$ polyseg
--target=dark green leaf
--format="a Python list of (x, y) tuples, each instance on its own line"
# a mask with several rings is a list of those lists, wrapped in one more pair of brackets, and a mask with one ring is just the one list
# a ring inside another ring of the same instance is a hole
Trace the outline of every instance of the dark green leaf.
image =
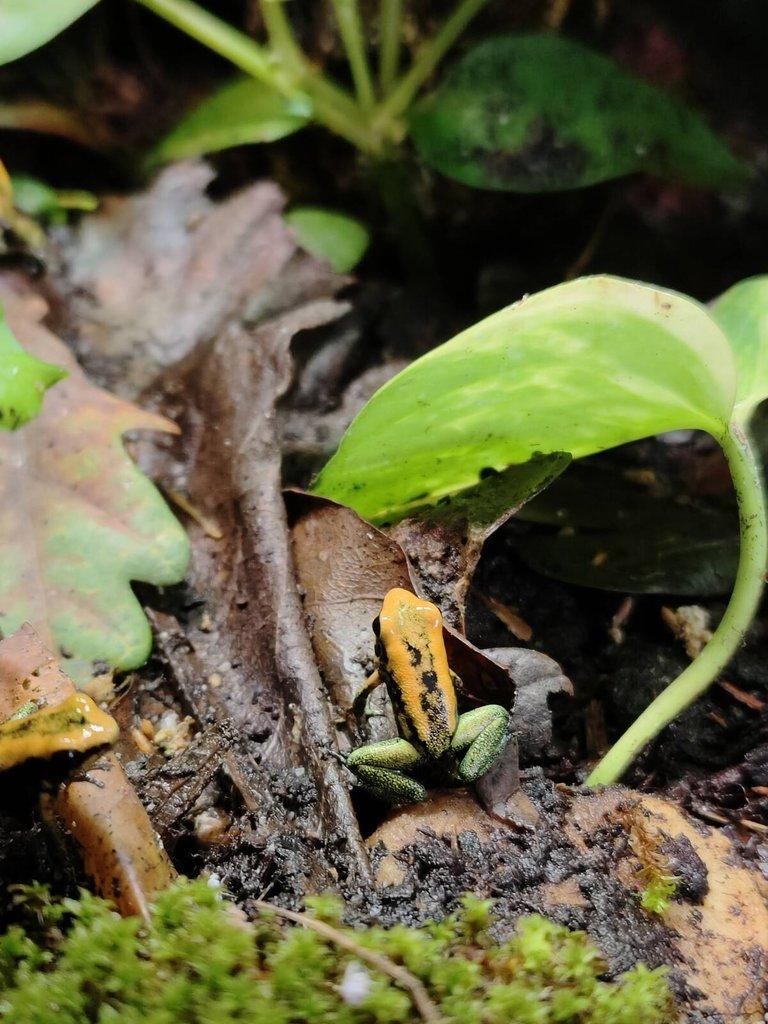
[(530, 192), (554, 191), (581, 187), (641, 170), (687, 182), (708, 186), (739, 185), (749, 172), (696, 113), (670, 95), (623, 71), (614, 61), (567, 39), (548, 34), (499, 37), (479, 44), (464, 57), (435, 92), (416, 105), (411, 118), (411, 134), (425, 162), (455, 180), (480, 188)]
[(518, 517), (536, 523), (561, 526), (559, 532), (531, 532), (519, 538), (518, 551), (525, 562), (538, 572), (574, 584), (629, 593), (667, 593), (689, 596), (728, 593), (732, 587), (739, 553), (737, 510), (724, 510), (677, 502), (669, 497), (654, 497), (646, 489), (627, 480), (613, 468), (578, 464), (521, 510)]
[(307, 206), (294, 208), (285, 216), (285, 220), (295, 233), (301, 246), (317, 258), (325, 260), (339, 273), (346, 273), (352, 270), (362, 259), (370, 243), (370, 235), (366, 227), (357, 219), (333, 210)]

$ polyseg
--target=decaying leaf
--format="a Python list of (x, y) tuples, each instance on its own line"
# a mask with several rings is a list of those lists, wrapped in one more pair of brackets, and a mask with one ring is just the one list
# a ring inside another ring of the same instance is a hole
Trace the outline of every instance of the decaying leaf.
[[(99, 894), (114, 901), (122, 913), (147, 915), (150, 898), (169, 883), (175, 874), (142, 805), (114, 754), (94, 753), (75, 770), (45, 802), (49, 816), (57, 818), (81, 852), (85, 870)], [(88, 722), (77, 723), (70, 714), (64, 731), (70, 742), (61, 747), (50, 730), (28, 747), (28, 755), (38, 757), (68, 749), (83, 753), (116, 739), (117, 724), (85, 695), (79, 693), (30, 626), (26, 626), (0, 643), (0, 718), (7, 718), (32, 701), (39, 709), (38, 716), (48, 709), (55, 712), (68, 705), (75, 707)], [(0, 761), (4, 761), (8, 726), (15, 724), (6, 722), (0, 729)], [(35, 714), (18, 720), (17, 725), (34, 724)], [(94, 734), (94, 725), (101, 731)]]
[(20, 431), (0, 437), (0, 604), (0, 627), (7, 635), (29, 620), (44, 637), (50, 634), (72, 673), (87, 678), (94, 662), (102, 661), (125, 670), (143, 663), (149, 653), (152, 635), (140, 605), (129, 586), (132, 579), (163, 585), (178, 582), (184, 575), (188, 554), (186, 535), (150, 481), (136, 467), (123, 447), (122, 435), (129, 430), (177, 431), (173, 423), (122, 401), (89, 383), (66, 347), (40, 323), (47, 305), (17, 277), (0, 280), (0, 299), (6, 307), (9, 322), (28, 353), (65, 367), (70, 375), (49, 394), (41, 414)]
[(62, 673), (57, 664), (45, 651), (31, 627), (27, 624), (12, 636), (0, 642), (0, 772), (32, 758), (46, 758), (65, 751), (82, 753), (113, 743), (117, 737), (118, 728), (111, 716), (102, 711), (88, 695), (76, 692), (70, 680)]
[[(673, 804), (657, 796), (613, 789), (575, 797), (566, 832), (573, 842), (590, 846), (604, 836), (613, 834), (626, 850), (627, 823), (634, 817), (641, 829), (659, 837), (666, 857), (679, 848), (684, 855), (672, 866), (683, 883), (662, 917), (673, 935), (677, 955), (686, 965), (686, 980), (701, 992), (714, 1015), (723, 1020), (757, 1024), (763, 1020), (762, 1000), (768, 955), (768, 911), (755, 874), (739, 863), (729, 839), (720, 831), (692, 822)], [(614, 869), (619, 880), (628, 890), (636, 892), (643, 887), (641, 867), (631, 844)], [(701, 878), (687, 880), (686, 862)]]
[[(192, 556), (187, 585), (205, 607), (182, 627), (169, 615), (158, 617), (158, 647), (186, 704), (202, 730), (171, 766), (215, 740), (224, 757), (207, 759), (231, 778), (250, 814), (233, 825), (231, 843), (245, 842), (253, 860), (246, 883), (255, 892), (267, 885), (296, 899), (306, 889), (317, 891), (334, 884), (340, 875), (364, 886), (370, 882), (370, 869), (350, 800), (343, 768), (333, 756), (335, 741), (332, 709), (317, 672), (293, 572), (283, 504), (275, 404), (293, 380), (290, 344), (296, 333), (331, 322), (347, 308), (332, 298), (341, 281), (294, 248), (296, 279), (311, 281), (306, 293), (319, 297), (289, 304), (294, 280), (288, 281), (278, 305), (288, 304), (281, 312), (264, 313), (264, 321), (247, 327), (234, 323), (167, 379), (171, 394), (158, 393), (158, 403), (176, 402), (184, 438), (176, 447), (152, 451), (153, 469), (184, 491), (203, 516), (215, 520), (222, 534), (218, 539), (197, 522), (190, 523)], [(153, 784), (153, 801), (173, 803), (173, 814), (161, 810), (162, 828), (171, 831), (190, 802), (177, 798), (178, 780), (171, 773)], [(241, 879), (243, 859), (230, 849), (230, 869)], [(281, 277), (271, 295), (276, 302), (285, 277)], [(225, 884), (229, 876), (226, 862), (218, 869)], [(183, 787), (194, 802), (193, 787)], [(285, 237), (296, 247), (284, 225)]]
[[(287, 499), (297, 577), (304, 596), (304, 608), (309, 620), (316, 654), (335, 701), (345, 712), (350, 709), (374, 663), (372, 622), (379, 612), (385, 594), (395, 586), (421, 593), (418, 583), (410, 574), (404, 552), (394, 539), (367, 523), (350, 509), (322, 498), (298, 492), (287, 492)], [(450, 664), (463, 679), (466, 696), (479, 702), (514, 705), (515, 683), (503, 668), (488, 658), (448, 624), (444, 624), (444, 637)]]
[(551, 746), (553, 738), (551, 699), (572, 697), (574, 693), (573, 684), (563, 672), (559, 664), (543, 653), (525, 648), (504, 647), (485, 649), (485, 655), (507, 668), (517, 685), (516, 699), (513, 714), (513, 718), (520, 748), (520, 758), (523, 764), (536, 764), (552, 753)]
[(330, 292), (333, 272), (298, 257), (295, 240), (282, 222), (283, 197), (272, 183), (258, 183), (217, 204), (204, 193), (215, 174), (205, 163), (185, 162), (165, 169), (146, 192), (130, 197), (107, 197), (98, 215), (89, 217), (66, 234), (59, 255), (59, 274), (70, 310), (87, 345), (89, 362), (118, 393), (133, 398), (164, 368), (188, 355), (196, 346), (217, 336), (225, 326), (243, 321), (254, 322)]

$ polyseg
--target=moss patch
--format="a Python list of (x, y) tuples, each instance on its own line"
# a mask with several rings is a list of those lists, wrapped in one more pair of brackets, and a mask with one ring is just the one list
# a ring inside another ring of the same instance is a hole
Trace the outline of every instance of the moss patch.
[[(150, 925), (119, 917), (107, 903), (84, 892), (78, 900), (52, 901), (43, 887), (24, 887), (17, 896), (22, 921), (0, 937), (0, 1019), (20, 1024), (104, 1024), (119, 1020), (123, 1024), (290, 1024), (390, 1024), (420, 1019), (407, 993), (393, 981), (315, 932), (284, 924), (267, 914), (246, 926), (217, 890), (202, 881), (180, 881), (158, 899)], [(459, 913), (444, 922), (417, 929), (402, 926), (354, 930), (339, 924), (343, 906), (332, 897), (308, 901), (313, 915), (339, 928), (362, 948), (377, 951), (408, 970), (423, 983), (446, 1024), (549, 1024), (556, 1021), (571, 1024), (659, 1024), (673, 1019), (673, 1006), (663, 971), (651, 971), (641, 965), (611, 983), (600, 979), (605, 964), (587, 937), (533, 915), (521, 921), (517, 934), (500, 946), (487, 937), (492, 918), (490, 903), (467, 896)]]

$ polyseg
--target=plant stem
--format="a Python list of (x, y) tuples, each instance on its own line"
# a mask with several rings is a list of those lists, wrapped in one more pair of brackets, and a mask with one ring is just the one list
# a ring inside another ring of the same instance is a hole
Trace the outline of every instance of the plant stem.
[(292, 69), (299, 77), (305, 75), (306, 65), (306, 59), (295, 39), (290, 22), (285, 13), (284, 6), (285, 0), (261, 0), (260, 7), (266, 29), (274, 52), (279, 55), (285, 66)]
[(396, 80), (399, 67), (402, 30), (402, 0), (381, 0), (379, 79), (382, 94), (386, 96)]
[(429, 78), (442, 58), (458, 38), (470, 22), (489, 0), (461, 0), (434, 37), (424, 44), (411, 67), (399, 80), (377, 110), (373, 127), (378, 128), (382, 124), (397, 118), (408, 108), (421, 87)]
[(702, 652), (645, 710), (601, 760), (587, 779), (587, 785), (608, 785), (617, 781), (642, 748), (679, 714), (704, 693), (737, 650), (754, 615), (763, 589), (768, 551), (768, 538), (766, 532), (766, 507), (761, 470), (749, 441), (739, 426), (732, 423), (720, 441), (728, 461), (738, 502), (740, 527), (740, 556), (733, 593), (719, 626)]
[(305, 78), (297, 78), (297, 72), (290, 73), (275, 60), (269, 51), (232, 26), (211, 14), (191, 0), (137, 0), (142, 4), (258, 80), (290, 99), (311, 101), (313, 114), (316, 120), (364, 152), (375, 154), (381, 149), (381, 138), (365, 122), (355, 104), (347, 100), (344, 92), (314, 73), (308, 73)]
[(367, 55), (366, 45), (357, 0), (332, 0), (343, 44), (345, 49), (357, 95), (361, 106), (365, 110), (369, 110), (374, 106), (375, 100), (374, 87)]
[(290, 22), (285, 12), (285, 0), (261, 0), (260, 6), (272, 48), (296, 78), (304, 84), (308, 91), (316, 97), (321, 97), (347, 113), (351, 119), (359, 119), (359, 111), (351, 95), (337, 85), (318, 74), (296, 41)]
[(243, 33), (190, 0), (138, 0), (145, 6), (190, 36), (227, 59), (244, 71), (290, 98), (296, 97), (298, 90), (294, 79), (272, 60), (268, 50), (255, 42)]

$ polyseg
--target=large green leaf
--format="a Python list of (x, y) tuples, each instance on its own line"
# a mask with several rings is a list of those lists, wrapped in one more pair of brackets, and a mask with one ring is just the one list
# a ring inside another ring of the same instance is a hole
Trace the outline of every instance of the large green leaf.
[(320, 259), (326, 260), (338, 273), (347, 273), (357, 265), (364, 255), (370, 243), (370, 234), (367, 228), (357, 219), (333, 210), (309, 206), (295, 208), (285, 215), (285, 221), (295, 233), (302, 247)]
[(95, 661), (126, 669), (142, 664), (151, 649), (151, 630), (129, 583), (137, 579), (158, 585), (177, 583), (184, 575), (189, 551), (185, 533), (149, 479), (140, 472), (124, 449), (121, 436), (129, 430), (177, 430), (171, 422), (124, 402), (88, 382), (68, 349), (38, 322), (46, 307), (34, 296), (4, 295), (9, 321), (28, 351), (66, 367), (69, 377), (50, 392), (39, 416), (21, 430), (0, 437), (0, 631), (8, 635), (26, 621), (59, 648), (70, 675), (82, 676)]
[(163, 163), (209, 153), (244, 144), (272, 142), (298, 131), (311, 121), (312, 111), (308, 101), (302, 98), (289, 99), (247, 75), (228, 83), (199, 104), (155, 147), (150, 156), (150, 163)]
[(339, 449), (319, 475), (313, 490), (348, 505), (372, 521), (394, 518), (413, 507), (474, 484), (485, 467), (498, 470), (527, 461), (537, 453), (566, 452), (576, 458), (660, 432), (683, 428), (699, 428), (721, 438), (730, 417), (736, 390), (734, 359), (726, 338), (703, 306), (679, 294), (617, 278), (593, 276), (551, 288), (492, 315), (410, 365), (375, 394), (346, 432)]
[(40, 409), (45, 390), (66, 376), (66, 372), (58, 367), (42, 361), (25, 352), (19, 344), (7, 323), (0, 306), (0, 429), (14, 429), (37, 415)]
[(727, 335), (735, 355), (738, 373), (738, 386), (735, 410), (735, 418), (742, 424), (748, 423), (758, 404), (768, 397), (768, 276), (763, 275), (744, 280), (730, 288), (712, 305), (712, 314)]
[(744, 180), (746, 169), (694, 111), (650, 84), (623, 71), (614, 61), (565, 38), (549, 34), (498, 37), (475, 46), (456, 66), (436, 91), (415, 106), (411, 119), (411, 134), (425, 162), (449, 177), (475, 187), (538, 193), (580, 187), (640, 170), (683, 181), (710, 186), (732, 185)]
[(0, 0), (0, 64), (8, 63), (36, 49), (51, 39), (93, 6), (98, 0)]

